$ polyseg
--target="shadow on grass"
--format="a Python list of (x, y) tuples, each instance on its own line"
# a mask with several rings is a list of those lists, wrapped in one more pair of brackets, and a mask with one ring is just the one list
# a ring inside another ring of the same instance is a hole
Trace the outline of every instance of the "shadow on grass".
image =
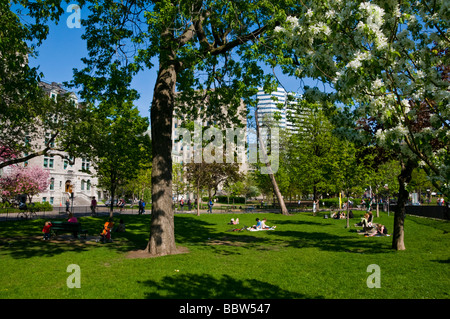
[(184, 216), (175, 216), (176, 242), (182, 244), (191, 243), (195, 244), (207, 242), (209, 238), (216, 236), (217, 234), (222, 232), (217, 230), (216, 224), (206, 222), (202, 220), (198, 219), (194, 217)]
[[(308, 232), (302, 231), (277, 229), (273, 231), (251, 233), (247, 231), (239, 232), (225, 232), (215, 224), (190, 216), (175, 216), (176, 241), (177, 245), (199, 246), (212, 250), (215, 254), (230, 255), (240, 254), (245, 250), (277, 250), (281, 248), (290, 247), (301, 249), (315, 247), (321, 250), (337, 252), (372, 253), (383, 253), (390, 252), (391, 241), (387, 238), (367, 238), (354, 234), (350, 236), (336, 235), (325, 232), (316, 231)], [(113, 233), (113, 243), (105, 244), (99, 244), (94, 241), (68, 240), (45, 242), (41, 240), (42, 236), (41, 232), (44, 220), (22, 221), (1, 223), (0, 240), (1, 254), (7, 254), (17, 259), (38, 256), (50, 257), (67, 252), (82, 252), (94, 249), (100, 245), (119, 252), (127, 252), (135, 250), (144, 249), (148, 242), (150, 230), (150, 215), (123, 215), (115, 218), (116, 224), (121, 217), (125, 222), (127, 230), (125, 233)], [(86, 217), (79, 219), (83, 226), (90, 234), (98, 236), (107, 217)], [(291, 224), (303, 226), (325, 226), (329, 223), (306, 221), (276, 220), (278, 226)]]
[[(59, 234), (54, 238), (49, 241), (42, 241), (42, 230), (45, 220), (41, 219), (22, 221), (9, 221), (0, 223), (0, 241), (1, 255), (8, 255), (16, 259), (38, 257), (51, 257), (68, 252), (75, 252), (79, 253), (95, 249), (101, 246), (120, 252), (124, 252), (132, 250), (145, 244), (148, 239), (149, 233), (150, 216), (143, 216), (139, 217), (126, 215), (124, 218), (128, 231), (124, 233), (112, 233), (113, 242), (103, 244), (96, 241), (100, 239), (100, 233), (108, 217), (83, 217), (78, 219), (84, 229), (88, 230), (87, 239), (82, 236), (77, 239), (73, 238), (71, 234)], [(121, 217), (119, 216), (115, 221), (117, 225)]]
[(174, 276), (166, 276), (160, 281), (146, 280), (138, 283), (149, 287), (156, 292), (150, 292), (145, 294), (145, 298), (150, 299), (158, 299), (162, 298), (181, 299), (185, 298), (190, 299), (202, 299), (206, 298), (213, 299), (301, 299), (305, 298), (310, 299), (323, 299), (323, 296), (309, 296), (281, 289), (280, 287), (254, 279), (238, 280), (227, 275), (218, 278), (205, 274), (182, 274)]
[(300, 220), (277, 220), (272, 222), (277, 224), (275, 225), (299, 225), (318, 226), (326, 226), (333, 225), (333, 223), (332, 222), (328, 222), (326, 223), (322, 221), (321, 222), (317, 222)]
[(389, 248), (391, 245), (391, 241), (390, 237), (373, 237), (367, 238), (362, 235), (351, 236), (345, 236), (337, 235), (321, 232), (284, 231), (280, 231), (277, 235), (287, 240), (278, 240), (287, 247), (302, 248), (309, 248), (314, 247), (324, 251), (339, 252), (362, 253), (369, 253), (373, 254), (378, 253), (388, 253), (393, 251)]
[(58, 241), (43, 241), (40, 239), (31, 240), (28, 238), (16, 238), (7, 242), (0, 242), (0, 247), (2, 247), (1, 255), (6, 254), (10, 255), (13, 259), (19, 259), (37, 257), (51, 257), (68, 252), (82, 252), (90, 250), (85, 244), (79, 243), (77, 239), (69, 243), (66, 241), (62, 242)]

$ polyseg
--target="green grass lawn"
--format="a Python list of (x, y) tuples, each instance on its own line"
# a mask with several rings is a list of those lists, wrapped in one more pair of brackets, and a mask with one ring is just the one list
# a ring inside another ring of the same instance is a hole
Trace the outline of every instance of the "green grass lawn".
[[(449, 298), (450, 286), (449, 258), (450, 226), (448, 222), (407, 216), (405, 223), (405, 251), (394, 251), (390, 248), (392, 237), (367, 237), (357, 234), (355, 224), (363, 212), (356, 212), (348, 230), (345, 220), (323, 219), (323, 214), (313, 217), (309, 212), (287, 216), (276, 214), (204, 214), (199, 217), (186, 214), (175, 215), (176, 242), (178, 246), (187, 249), (187, 253), (155, 258), (128, 258), (128, 252), (145, 248), (149, 233), (150, 215), (122, 215), (128, 228), (126, 233), (114, 234), (114, 242), (106, 244), (98, 243), (93, 240), (63, 240), (41, 241), (43, 220), (0, 222), (0, 298), (108, 298), (142, 299), (147, 298), (206, 298), (210, 299), (235, 298), (289, 299), (306, 298), (398, 299)], [(232, 217), (239, 217), (241, 226), (255, 224), (256, 217), (269, 219), (267, 224), (277, 226), (276, 230), (253, 232), (246, 231), (236, 232), (230, 231), (234, 226), (227, 224)], [(81, 274), (81, 288), (67, 288), (67, 278), (72, 274), (66, 270), (70, 264), (79, 265)], [(106, 218), (85, 217), (80, 220), (91, 236), (97, 234)], [(367, 279), (372, 273), (367, 270), (372, 263), (379, 266), (381, 288), (368, 288)], [(391, 234), (393, 227), (393, 217), (383, 213), (375, 221), (386, 225)]]

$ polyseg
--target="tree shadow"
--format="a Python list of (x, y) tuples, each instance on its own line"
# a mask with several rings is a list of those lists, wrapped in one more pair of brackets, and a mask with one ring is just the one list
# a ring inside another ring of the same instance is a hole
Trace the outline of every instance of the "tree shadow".
[(194, 244), (207, 242), (210, 238), (216, 235), (221, 232), (216, 229), (216, 224), (205, 222), (205, 221), (188, 216), (175, 216), (176, 241), (183, 244), (190, 243)]
[(254, 279), (238, 280), (228, 275), (222, 275), (222, 277), (218, 278), (205, 274), (182, 274), (173, 276), (166, 276), (160, 281), (147, 280), (137, 282), (148, 287), (153, 291), (145, 294), (145, 298), (150, 299), (158, 299), (162, 298), (177, 299), (259, 299), (323, 299), (323, 296), (310, 296), (282, 289), (278, 286)]
[[(48, 241), (43, 241), (42, 230), (45, 220), (41, 219), (26, 221), (3, 222), (1, 231), (2, 237), (0, 241), (1, 254), (7, 254), (16, 259), (39, 257), (51, 257), (68, 252), (75, 252), (80, 253), (94, 249), (101, 246), (118, 251), (129, 251), (138, 247), (148, 239), (148, 227), (143, 231), (142, 222), (142, 216), (139, 220), (134, 217), (125, 216), (126, 220), (131, 222), (127, 228), (133, 230), (125, 233), (112, 233), (113, 242), (102, 244), (98, 242), (104, 224), (109, 217), (91, 217), (79, 218), (83, 228), (88, 231), (86, 238), (82, 235), (78, 238), (73, 238), (71, 234), (59, 234)], [(115, 222), (118, 223), (119, 219), (118, 217)]]
[(42, 241), (41, 236), (39, 237), (17, 237), (0, 242), (0, 247), (2, 247), (2, 254), (7, 254), (16, 259), (20, 259), (36, 257), (52, 257), (67, 252), (81, 252), (88, 251), (90, 248), (83, 242), (78, 239), (57, 240), (47, 241)]
[(355, 236), (349, 236), (335, 235), (323, 232), (282, 231), (276, 233), (277, 235), (287, 239), (279, 242), (284, 242), (286, 247), (303, 248), (309, 248), (314, 247), (325, 251), (340, 252), (363, 253), (369, 253), (373, 254), (380, 253), (388, 253), (393, 251), (389, 248), (391, 244), (390, 237), (384, 238), (388, 240), (379, 240), (380, 238), (371, 237), (367, 238), (362, 235), (356, 235), (361, 238), (355, 238)]
[[(260, 250), (275, 250), (287, 247), (291, 247), (300, 249), (314, 247), (325, 251), (363, 253), (383, 253), (390, 252), (390, 241), (385, 238), (367, 238), (354, 234), (354, 230), (349, 231), (349, 236), (335, 235), (324, 232), (308, 232), (277, 229), (273, 231), (251, 233), (245, 230), (241, 232), (230, 232), (224, 231), (214, 223), (210, 223), (192, 216), (175, 216), (176, 245), (199, 246), (212, 250), (215, 254), (228, 255), (234, 255), (243, 253), (243, 249)], [(31, 222), (13, 222), (2, 223), (2, 234), (7, 234), (11, 232), (13, 236), (0, 239), (0, 245), (3, 254), (8, 254), (16, 259), (38, 257), (50, 257), (67, 252), (82, 252), (94, 249), (101, 244), (91, 241), (78, 240), (42, 241), (41, 229), (44, 220), (36, 220)], [(148, 242), (151, 215), (124, 215), (114, 219), (117, 223), (121, 217), (125, 222), (127, 231), (123, 233), (113, 233), (113, 243), (104, 244), (103, 246), (115, 251), (124, 253), (145, 248)], [(89, 230), (89, 235), (99, 235), (102, 227), (107, 218), (91, 217), (81, 218), (82, 227)], [(317, 226), (318, 225), (327, 225), (320, 222), (276, 220), (277, 225), (288, 224)], [(18, 236), (17, 227), (21, 230), (22, 234)]]
[(334, 224), (331, 222), (326, 222), (328, 223), (322, 222), (318, 222), (299, 220), (277, 220), (273, 222), (277, 224), (275, 225), (300, 225), (319, 226), (329, 226)]

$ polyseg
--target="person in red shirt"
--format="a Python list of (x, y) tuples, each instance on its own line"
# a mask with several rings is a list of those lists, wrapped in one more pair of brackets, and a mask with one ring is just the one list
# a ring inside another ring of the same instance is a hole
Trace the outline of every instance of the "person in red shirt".
[(50, 240), (51, 231), (51, 227), (52, 225), (50, 221), (46, 221), (44, 226), (42, 230), (43, 234), (43, 240)]

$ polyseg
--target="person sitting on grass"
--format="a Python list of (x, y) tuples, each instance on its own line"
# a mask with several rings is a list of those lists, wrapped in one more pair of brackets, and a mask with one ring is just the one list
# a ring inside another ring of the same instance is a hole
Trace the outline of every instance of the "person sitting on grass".
[(102, 238), (101, 239), (102, 242), (108, 241), (109, 243), (111, 240), (111, 231), (114, 225), (113, 218), (109, 218), (109, 219), (104, 225), (101, 235)]
[(256, 223), (257, 221), (256, 225), (254, 225), (251, 227), (258, 230), (262, 229), (261, 222), (259, 218), (256, 218)]
[(270, 226), (266, 225), (267, 220), (268, 219), (264, 218), (261, 223), (261, 229), (274, 229), (277, 227), (275, 226)]
[(236, 220), (233, 218), (231, 218), (231, 221), (227, 224), (235, 225), (239, 224), (239, 218), (236, 218)]
[(380, 236), (391, 236), (388, 233), (387, 229), (384, 225), (380, 224), (378, 224), (376, 229), (377, 230), (366, 235), (367, 237)]
[(369, 217), (370, 217), (368, 213), (367, 213), (361, 218), (361, 222), (354, 225), (357, 226), (361, 226), (365, 228), (365, 229), (369, 227), (371, 224), (369, 226)]
[(257, 219), (256, 217), (256, 223), (257, 221), (256, 225), (254, 225), (250, 227), (247, 228), (247, 230), (259, 230), (263, 229), (261, 227), (261, 222), (258, 217)]
[(115, 232), (125, 232), (126, 229), (123, 219), (120, 219), (119, 224), (115, 230)]

